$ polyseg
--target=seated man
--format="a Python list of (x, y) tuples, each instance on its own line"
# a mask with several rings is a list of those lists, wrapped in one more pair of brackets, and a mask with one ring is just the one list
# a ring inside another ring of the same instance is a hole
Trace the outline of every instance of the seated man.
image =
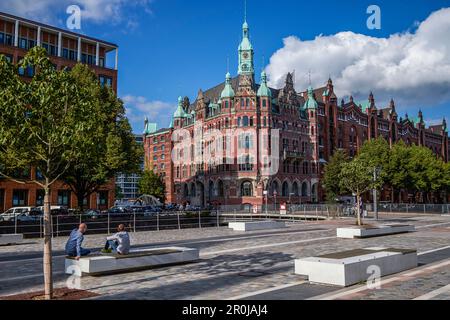
[(130, 247), (130, 240), (128, 232), (125, 231), (125, 226), (122, 224), (120, 224), (117, 229), (118, 232), (112, 236), (108, 237), (106, 242), (105, 247), (102, 251), (102, 253), (110, 253), (112, 252), (117, 253), (121, 255), (126, 255), (129, 253)]
[(81, 256), (86, 256), (90, 254), (90, 250), (82, 248), (81, 246), (84, 239), (84, 233), (85, 233), (87, 229), (87, 224), (83, 223), (79, 225), (78, 229), (74, 229), (71, 233), (65, 247), (65, 252), (68, 257), (75, 257), (76, 260), (79, 260)]

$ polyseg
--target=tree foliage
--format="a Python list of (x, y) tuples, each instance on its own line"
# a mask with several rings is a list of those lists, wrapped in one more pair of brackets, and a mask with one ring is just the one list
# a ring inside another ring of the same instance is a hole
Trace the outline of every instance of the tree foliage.
[(136, 143), (131, 127), (125, 114), (125, 109), (122, 101), (118, 99), (114, 91), (108, 87), (101, 87), (95, 75), (87, 66), (79, 64), (72, 69), (71, 73), (73, 78), (78, 85), (86, 88), (95, 107), (89, 118), (90, 126), (95, 127), (95, 134), (83, 136), (79, 141), (77, 156), (72, 158), (71, 165), (62, 178), (77, 196), (79, 209), (83, 208), (83, 199), (93, 193), (119, 173), (137, 173), (140, 169), (140, 163), (143, 156), (143, 148)]
[(339, 179), (339, 174), (341, 173), (343, 165), (351, 160), (350, 159), (345, 151), (341, 150), (337, 150), (334, 154), (330, 159), (324, 170), (323, 187), (326, 193), (326, 197), (328, 202), (334, 202), (337, 196), (345, 194), (347, 190), (342, 188)]
[(143, 172), (139, 181), (139, 192), (144, 195), (150, 195), (158, 198), (161, 202), (165, 202), (166, 198), (165, 193), (165, 184), (163, 178), (152, 171), (147, 170)]
[(25, 183), (10, 176), (11, 172), (27, 169), (34, 166), (40, 174), (40, 178), (32, 177), (31, 181), (44, 189), (44, 269), (45, 295), (48, 300), (53, 294), (52, 277), (51, 240), (50, 187), (65, 174), (74, 159), (81, 157), (83, 151), (80, 147), (85, 137), (96, 134), (96, 128), (90, 117), (97, 107), (90, 93), (91, 88), (79, 84), (70, 72), (57, 71), (46, 55), (45, 49), (37, 46), (29, 51), (23, 60), (19, 63), (19, 67), (24, 68), (32, 67), (35, 71), (33, 78), (28, 81), (22, 81), (17, 71), (17, 67), (8, 62), (4, 56), (0, 56), (0, 174), (5, 177), (13, 179), (20, 183)]

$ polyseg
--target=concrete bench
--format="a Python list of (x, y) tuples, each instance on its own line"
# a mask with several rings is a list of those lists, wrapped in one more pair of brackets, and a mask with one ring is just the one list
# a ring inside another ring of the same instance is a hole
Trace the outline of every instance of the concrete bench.
[(233, 229), (235, 231), (252, 231), (257, 230), (276, 229), (285, 228), (286, 226), (284, 221), (256, 221), (254, 222), (229, 222), (229, 228)]
[(382, 225), (375, 227), (369, 227), (365, 228), (363, 227), (359, 227), (337, 228), (337, 237), (340, 238), (354, 239), (355, 238), (365, 238), (397, 234), (411, 232), (415, 231), (415, 225), (403, 225), (397, 224), (399, 225)]
[(0, 234), (0, 245), (5, 245), (18, 244), (22, 242), (23, 240), (23, 235), (21, 234)]
[(308, 276), (310, 282), (347, 287), (358, 283), (367, 281), (374, 271), (371, 267), (373, 266), (380, 271), (380, 277), (397, 273), (417, 267), (418, 263), (417, 254), (417, 250), (407, 249), (385, 248), (367, 248), (341, 252), (317, 257), (312, 257), (295, 260), (295, 274)]
[(134, 271), (154, 267), (193, 262), (199, 259), (199, 250), (195, 249), (179, 247), (168, 247), (166, 248), (157, 248), (151, 249), (133, 250), (127, 255), (121, 255), (113, 254), (81, 257), (79, 261), (70, 257), (66, 257), (65, 262), (65, 273), (78, 276), (108, 274), (129, 271)]

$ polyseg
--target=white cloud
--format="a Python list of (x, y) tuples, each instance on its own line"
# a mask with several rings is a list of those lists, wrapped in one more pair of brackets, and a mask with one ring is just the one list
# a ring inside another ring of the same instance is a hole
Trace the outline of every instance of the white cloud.
[(145, 117), (147, 116), (150, 122), (158, 123), (159, 125), (167, 127), (169, 125), (171, 118), (173, 114), (176, 109), (176, 105), (160, 101), (148, 101), (145, 97), (137, 96), (127, 95), (121, 98), (124, 102), (126, 109), (128, 118), (134, 129), (138, 131), (142, 131)]
[(450, 8), (445, 8), (433, 13), (424, 21), (418, 24), (415, 32), (409, 31), (392, 35), (387, 38), (376, 38), (348, 31), (328, 36), (317, 36), (314, 40), (304, 41), (294, 36), (284, 38), (284, 47), (278, 50), (271, 58), (267, 70), (272, 87), (282, 87), (286, 73), (295, 70), (296, 74), (296, 86), (297, 90), (304, 90), (309, 84), (308, 73), (311, 69), (312, 86), (323, 86), (330, 75), (333, 79), (336, 91), (339, 96), (347, 96), (351, 94), (358, 98), (366, 98), (372, 90), (378, 102), (385, 103), (393, 96), (398, 104), (423, 105), (430, 106), (450, 101)]
[(48, 23), (55, 23), (59, 16), (66, 14), (66, 8), (70, 5), (79, 5), (82, 11), (82, 21), (89, 21), (98, 23), (107, 22), (115, 24), (130, 20), (123, 14), (125, 8), (134, 7), (139, 7), (147, 13), (151, 13), (150, 4), (153, 0), (2, 0), (0, 3), (0, 10), (13, 14)]

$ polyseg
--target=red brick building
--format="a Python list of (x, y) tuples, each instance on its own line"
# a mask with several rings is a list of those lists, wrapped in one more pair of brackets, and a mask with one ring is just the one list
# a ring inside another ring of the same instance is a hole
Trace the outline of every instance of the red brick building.
[[(97, 74), (101, 84), (111, 86), (117, 93), (117, 79), (118, 49), (117, 45), (54, 27), (0, 12), (0, 53), (6, 56), (9, 61), (16, 64), (24, 57), (28, 50), (35, 46), (41, 46), (45, 48), (52, 62), (59, 71), (65, 68), (70, 69), (78, 63), (85, 63)], [(36, 185), (31, 183), (24, 185), (13, 182), (0, 177), (0, 212), (15, 206), (43, 206), (43, 191)], [(114, 181), (110, 181), (107, 185), (103, 186), (100, 191), (85, 200), (86, 206), (92, 208), (106, 209), (114, 204)], [(73, 208), (77, 206), (76, 196), (62, 182), (58, 182), (51, 188), (51, 205), (61, 205)], [(34, 72), (32, 68), (18, 70), (19, 74), (25, 79), (33, 77)], [(107, 61), (107, 57), (115, 52), (115, 64), (110, 67)], [(36, 175), (36, 171), (32, 168), (23, 178), (31, 177)]]
[[(193, 104), (186, 98), (179, 98), (178, 108), (173, 117), (173, 121), (169, 128), (158, 130), (155, 124), (145, 123), (144, 142), (147, 168), (161, 174), (165, 178), (168, 202), (201, 205), (212, 203), (247, 206), (287, 202), (298, 203), (316, 203), (324, 200), (324, 194), (320, 184), (324, 166), (336, 149), (346, 149), (350, 156), (354, 156), (365, 141), (382, 136), (392, 144), (399, 140), (428, 147), (444, 160), (448, 162), (448, 134), (445, 120), (439, 125), (426, 128), (421, 111), (417, 118), (401, 118), (397, 115), (394, 100), (387, 106), (378, 106), (372, 93), (362, 102), (338, 100), (331, 78), (323, 87), (315, 89), (311, 87), (303, 92), (296, 92), (292, 74), (287, 75), (284, 87), (277, 89), (268, 87), (266, 74), (262, 72), (260, 83), (255, 83), (254, 66), (254, 51), (249, 39), (249, 28), (246, 21), (243, 26), (243, 39), (239, 47), (239, 73), (233, 79), (228, 72), (225, 82), (206, 91), (200, 90)], [(383, 194), (384, 200), (389, 200), (389, 191)]]

